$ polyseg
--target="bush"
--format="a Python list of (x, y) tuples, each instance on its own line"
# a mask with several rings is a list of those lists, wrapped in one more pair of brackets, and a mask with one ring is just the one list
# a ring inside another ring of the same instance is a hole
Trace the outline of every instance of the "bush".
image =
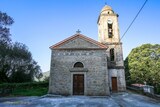
[(37, 96), (46, 94), (48, 89), (48, 82), (34, 82), (30, 83), (6, 83), (0, 84), (0, 95), (4, 96), (5, 95), (14, 95), (29, 96)]
[(160, 94), (160, 86), (156, 87), (158, 88), (154, 88), (156, 89), (154, 90), (156, 94)]

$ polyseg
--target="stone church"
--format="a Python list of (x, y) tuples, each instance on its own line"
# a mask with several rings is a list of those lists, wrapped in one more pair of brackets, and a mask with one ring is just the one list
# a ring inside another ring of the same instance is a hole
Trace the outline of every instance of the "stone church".
[(98, 42), (86, 36), (81, 34), (78, 32), (74, 35), (50, 47), (52, 52), (51, 57), (50, 80), (49, 85), (49, 89), (48, 93), (52, 94), (61, 95), (91, 95), (98, 96), (109, 95), (113, 92), (118, 92), (127, 90), (126, 89), (123, 58), (122, 43), (120, 42), (120, 38), (118, 20), (118, 15), (113, 11), (111, 7), (106, 5), (102, 9), (98, 18), (97, 25), (98, 23)]

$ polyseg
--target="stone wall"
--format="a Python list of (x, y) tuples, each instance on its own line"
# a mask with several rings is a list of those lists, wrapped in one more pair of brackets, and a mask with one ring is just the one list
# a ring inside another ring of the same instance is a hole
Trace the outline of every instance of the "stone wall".
[(70, 40), (66, 43), (59, 47), (60, 48), (87, 48), (85, 47), (89, 48), (87, 47), (92, 48), (100, 48), (98, 46), (92, 43), (88, 42), (85, 40), (81, 38), (77, 38), (75, 39), (71, 40), (73, 39)]
[[(110, 66), (110, 63), (114, 63), (113, 67), (114, 66), (119, 66), (123, 67), (124, 66), (123, 57), (122, 44), (123, 43), (106, 43), (106, 44), (109, 48), (107, 50), (108, 62), (108, 66)], [(110, 49), (113, 48), (114, 48), (114, 52), (115, 60), (114, 61), (110, 61)]]
[[(98, 41), (102, 43), (111, 42), (111, 43), (115, 42), (119, 42), (120, 39), (119, 34), (119, 29), (118, 18), (116, 14), (109, 15), (107, 14), (100, 14), (99, 18), (98, 27)], [(108, 23), (108, 19), (111, 19), (113, 23), (112, 27), (113, 29), (113, 37), (111, 38), (108, 37), (108, 27), (107, 29)]]
[[(50, 78), (49, 93), (55, 94), (66, 95), (72, 95), (73, 91), (72, 87), (73, 81), (73, 74), (84, 74), (85, 78), (84, 82), (85, 82), (84, 90), (85, 88), (84, 94), (87, 95), (108, 95), (110, 94), (109, 89), (108, 77), (107, 58), (106, 51), (104, 50), (52, 50), (52, 53)], [(80, 71), (72, 71), (73, 67), (76, 62), (82, 62), (84, 66), (84, 69), (87, 69), (87, 71), (83, 70), (79, 72)]]
[(117, 81), (118, 91), (125, 91), (126, 90), (126, 86), (125, 77), (124, 69), (108, 69), (109, 71), (109, 79), (111, 90), (112, 88), (112, 83), (111, 78), (113, 77), (117, 77)]

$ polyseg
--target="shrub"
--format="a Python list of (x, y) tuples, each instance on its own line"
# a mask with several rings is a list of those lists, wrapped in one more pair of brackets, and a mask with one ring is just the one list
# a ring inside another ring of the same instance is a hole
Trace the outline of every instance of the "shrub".
[(31, 82), (29, 83), (6, 83), (0, 84), (0, 95), (4, 96), (5, 95), (24, 95), (22, 96), (31, 95), (36, 95), (34, 96), (38, 95), (42, 95), (46, 93), (47, 93), (48, 87), (48, 82)]

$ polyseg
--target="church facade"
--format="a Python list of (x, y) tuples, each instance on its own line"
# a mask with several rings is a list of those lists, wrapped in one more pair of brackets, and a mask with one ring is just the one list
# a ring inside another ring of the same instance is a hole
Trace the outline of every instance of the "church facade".
[(92, 39), (79, 33), (78, 33), (50, 47), (52, 52), (51, 57), (50, 80), (49, 85), (49, 89), (48, 93), (52, 94), (61, 95), (92, 95), (97, 96), (109, 95), (113, 92), (125, 91), (126, 89), (123, 58), (122, 43), (120, 42), (120, 38), (118, 22), (118, 15), (114, 12), (110, 6), (104, 6), (100, 14), (97, 22), (98, 26), (98, 42)]

